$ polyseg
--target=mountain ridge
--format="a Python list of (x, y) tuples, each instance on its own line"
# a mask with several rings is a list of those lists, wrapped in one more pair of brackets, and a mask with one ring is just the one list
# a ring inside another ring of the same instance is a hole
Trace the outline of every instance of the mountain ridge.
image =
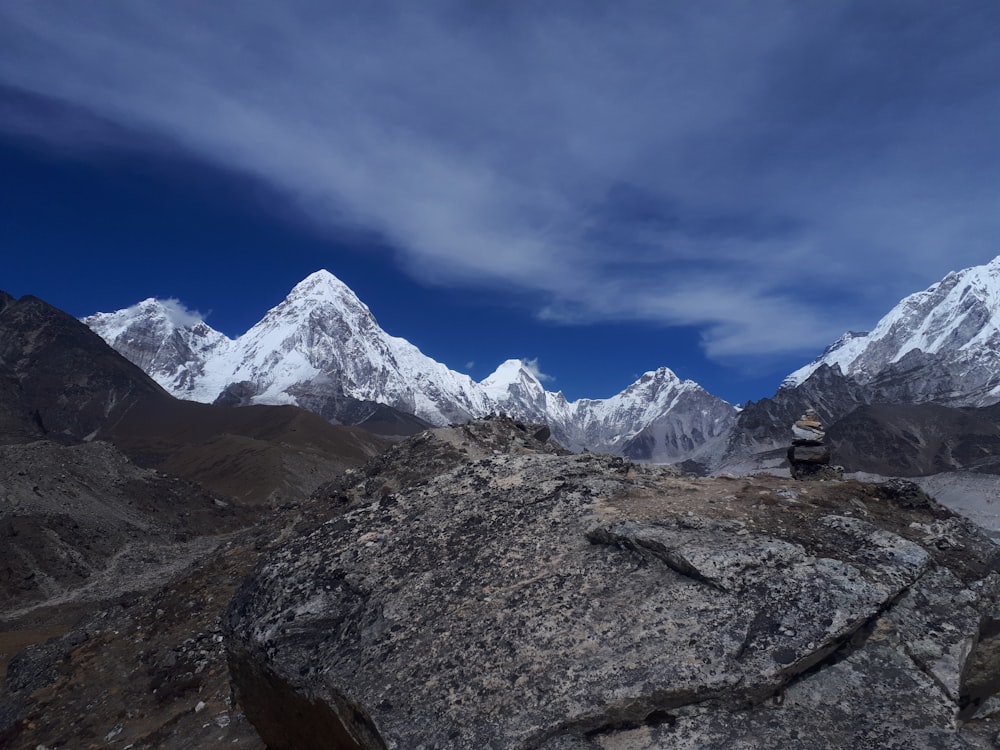
[[(953, 272), (926, 289), (907, 296), (889, 310), (869, 333), (847, 332), (812, 361), (787, 376), (772, 397), (748, 403), (736, 419), (722, 455), (713, 457), (713, 468), (758, 465), (758, 458), (788, 445), (787, 425), (807, 408), (816, 409), (830, 429), (860, 408), (880, 404), (911, 405), (933, 404), (954, 409), (986, 408), (1000, 402), (1000, 256), (987, 263)], [(877, 424), (874, 415), (893, 420), (905, 412), (897, 410), (868, 410), (866, 420), (870, 428), (886, 435), (901, 435), (899, 425)], [(848, 451), (855, 459), (850, 469), (869, 465), (867, 460)], [(896, 471), (907, 473), (908, 457), (897, 462)], [(946, 422), (954, 427), (963, 421), (951, 416)], [(960, 442), (967, 438), (956, 433), (953, 438)], [(896, 446), (902, 450), (908, 441)]]
[(984, 407), (1000, 401), (1000, 255), (988, 263), (947, 274), (942, 280), (901, 300), (868, 332), (848, 331), (811, 362), (786, 376), (773, 397), (749, 403), (740, 411), (665, 367), (649, 371), (611, 398), (568, 401), (562, 393), (548, 392), (528, 362), (510, 358), (479, 382), (428, 357), (411, 344), (382, 330), (368, 307), (344, 283), (324, 269), (309, 275), (245, 334), (231, 340), (212, 330), (201, 320), (186, 320), (167, 303), (92, 316), (84, 320), (110, 343), (146, 369), (166, 389), (181, 397), (237, 403), (295, 403), (335, 422), (356, 423), (357, 415), (378, 406), (411, 415), (437, 426), (495, 413), (550, 425), (555, 438), (570, 449), (616, 453), (640, 460), (669, 462), (693, 459), (712, 471), (740, 465), (746, 457), (787, 447), (787, 425), (807, 408), (818, 408), (828, 427), (860, 406), (881, 403), (932, 403), (955, 408)]
[(144, 303), (113, 313), (98, 313), (82, 320), (131, 361), (146, 363), (148, 373), (176, 397), (213, 402), (238, 385), (243, 403), (295, 403), (333, 421), (344, 421), (358, 401), (380, 403), (440, 426), (494, 413), (505, 413), (523, 420), (547, 422), (558, 440), (570, 448), (629, 453), (630, 441), (643, 435), (637, 454), (653, 460), (683, 459), (725, 434), (736, 409), (689, 380), (683, 381), (667, 368), (650, 371), (620, 393), (607, 399), (567, 400), (562, 393), (548, 392), (523, 360), (509, 359), (479, 383), (427, 356), (409, 342), (382, 330), (369, 309), (349, 287), (328, 271), (320, 269), (299, 282), (284, 299), (244, 334), (231, 340), (199, 320), (177, 325), (169, 310)]
[[(844, 375), (898, 400), (930, 401), (958, 406), (987, 406), (1000, 400), (1000, 260), (1000, 255), (988, 263), (952, 272), (925, 290), (905, 296), (867, 333), (847, 332), (814, 360), (785, 377), (781, 388), (799, 387), (822, 365), (839, 366)], [(930, 369), (944, 370), (930, 377)]]

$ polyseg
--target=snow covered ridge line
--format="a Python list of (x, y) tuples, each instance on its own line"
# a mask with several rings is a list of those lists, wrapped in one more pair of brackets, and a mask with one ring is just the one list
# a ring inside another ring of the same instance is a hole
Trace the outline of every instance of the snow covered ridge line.
[(428, 357), (409, 342), (382, 331), (368, 307), (338, 278), (324, 270), (315, 272), (294, 287), (286, 299), (266, 313), (262, 320), (237, 339), (230, 339), (198, 319), (183, 318), (176, 303), (147, 300), (119, 312), (94, 314), (83, 321), (175, 396), (205, 402), (298, 404), (334, 421), (349, 420), (359, 402), (384, 404), (439, 425), (500, 412), (522, 419), (549, 423), (557, 439), (572, 448), (619, 452), (656, 461), (688, 458), (729, 428), (736, 410), (691, 381), (681, 381), (668, 367), (648, 372), (618, 395), (608, 399), (567, 401), (561, 393), (547, 392), (525, 362), (509, 359), (481, 383)]
[[(782, 384), (783, 388), (797, 388), (822, 365), (840, 368), (843, 374), (863, 384), (886, 382), (890, 377), (911, 381), (905, 395), (915, 401), (931, 400), (960, 405), (981, 406), (1000, 401), (1000, 260), (999, 256), (987, 264), (953, 272), (927, 289), (903, 298), (868, 334), (847, 333), (817, 359), (789, 375)], [(917, 372), (932, 382), (918, 388)]]

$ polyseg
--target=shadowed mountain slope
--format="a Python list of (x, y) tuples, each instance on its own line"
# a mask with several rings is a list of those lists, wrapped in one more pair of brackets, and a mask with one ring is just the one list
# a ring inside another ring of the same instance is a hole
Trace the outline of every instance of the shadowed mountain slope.
[(827, 435), (838, 463), (853, 471), (862, 471), (885, 475), (918, 476), (965, 469), (995, 474), (1000, 473), (1000, 406), (981, 408), (951, 408), (935, 404), (874, 404), (860, 407), (833, 425)]
[(348, 466), (361, 464), (385, 445), (383, 440), (361, 429), (334, 426), (315, 415), (293, 406), (243, 408), (178, 401), (79, 321), (37, 298), (28, 296), (15, 300), (4, 293), (0, 301), (0, 394), (9, 395), (0, 414), (5, 429), (0, 442), (15, 443), (41, 438), (68, 444), (97, 439), (113, 442), (142, 465), (162, 469), (193, 480), (234, 499), (254, 503), (289, 494), (304, 496)]
[(25, 296), (18, 300), (4, 294), (0, 317), (0, 380), (8, 382), (7, 390), (19, 397), (14, 413), (16, 421), (4, 439), (9, 442), (12, 434), (32, 434), (63, 443), (73, 443), (96, 437), (101, 430), (114, 423), (136, 404), (170, 400), (170, 396), (141, 370), (118, 354), (71, 316), (35, 297)]

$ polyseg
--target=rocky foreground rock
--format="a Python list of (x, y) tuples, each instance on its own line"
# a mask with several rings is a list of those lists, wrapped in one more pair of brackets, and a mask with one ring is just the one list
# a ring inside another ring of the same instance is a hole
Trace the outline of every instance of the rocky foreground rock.
[(552, 453), (522, 425), (508, 440), (495, 425), (496, 452), (486, 450), (475, 425), (419, 435), (339, 485), (327, 487), (320, 502), (342, 506), (339, 513), (269, 554), (236, 594), (223, 623), (236, 696), (269, 748), (593, 750), (675, 748), (989, 748), (1000, 718), (1000, 549), (969, 523), (944, 510), (911, 484), (867, 485), (854, 482), (796, 483), (769, 477), (738, 480), (685, 478), (667, 469), (635, 466), (617, 457)]

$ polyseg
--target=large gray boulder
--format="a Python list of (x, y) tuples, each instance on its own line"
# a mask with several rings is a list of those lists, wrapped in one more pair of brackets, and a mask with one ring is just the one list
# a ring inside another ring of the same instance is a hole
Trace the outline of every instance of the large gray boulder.
[[(968, 525), (957, 525), (966, 558), (923, 541), (927, 528), (947, 510), (893, 507), (859, 483), (819, 483), (807, 487), (771, 478), (747, 481), (696, 480), (598, 455), (527, 455), (491, 455), (388, 494), (373, 491), (364, 473), (339, 497), (347, 509), (268, 555), (234, 598), (226, 618), (227, 646), (237, 697), (269, 748), (501, 749), (779, 747), (979, 747), (982, 731), (959, 724), (990, 696), (965, 692), (972, 663), (995, 663), (979, 653), (982, 629), (996, 607), (998, 548)], [(383, 460), (380, 477), (393, 473)]]

